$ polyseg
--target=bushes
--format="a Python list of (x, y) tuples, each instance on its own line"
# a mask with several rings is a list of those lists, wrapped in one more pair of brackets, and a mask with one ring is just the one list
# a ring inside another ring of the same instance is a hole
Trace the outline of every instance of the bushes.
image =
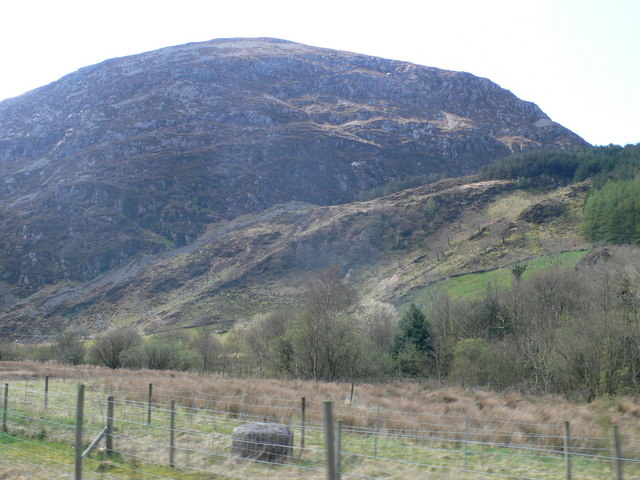
[(19, 359), (19, 354), (17, 346), (13, 342), (6, 340), (8, 341), (0, 341), (0, 361), (16, 360)]
[(459, 341), (454, 348), (454, 355), (452, 375), (463, 387), (473, 385), (483, 385), (487, 383), (488, 371), (487, 362), (489, 346), (486, 340), (479, 338), (470, 338)]
[(440, 375), (467, 386), (484, 386), (501, 389), (514, 388), (531, 392), (579, 393), (585, 397), (626, 392), (640, 392), (640, 358), (637, 347), (640, 340), (640, 249), (636, 247), (608, 247), (610, 256), (593, 254), (575, 270), (554, 267), (534, 273), (526, 278), (515, 279), (512, 289), (501, 292), (489, 287), (484, 298), (474, 301), (452, 301), (441, 294), (431, 300), (426, 312), (434, 327), (434, 338)]
[(52, 348), (52, 357), (60, 362), (75, 365), (81, 364), (85, 361), (86, 349), (81, 335), (79, 331), (72, 329), (67, 329), (59, 335), (57, 340)]
[(254, 367), (261, 373), (290, 376), (319, 380), (329, 380), (380, 377), (388, 374), (392, 371), (391, 358), (387, 349), (395, 334), (395, 310), (392, 306), (378, 302), (360, 302), (353, 289), (344, 283), (336, 267), (330, 267), (316, 273), (308, 284), (304, 303), (298, 308), (290, 308), (260, 317), (250, 324), (245, 338), (249, 346)]
[(130, 328), (126, 328), (108, 332), (102, 336), (98, 338), (91, 348), (89, 354), (93, 363), (115, 369), (136, 363), (135, 354), (135, 348), (139, 346), (142, 342), (140, 335), (136, 330)]

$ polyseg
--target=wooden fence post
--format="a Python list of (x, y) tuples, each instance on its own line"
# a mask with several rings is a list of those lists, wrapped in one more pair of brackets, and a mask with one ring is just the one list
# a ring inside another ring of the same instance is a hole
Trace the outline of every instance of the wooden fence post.
[(305, 439), (306, 417), (306, 398), (302, 396), (301, 401), (301, 436), (300, 445), (299, 458), (301, 458), (303, 451), (305, 447)]
[(572, 480), (572, 467), (570, 450), (571, 446), (570, 423), (569, 421), (564, 421), (564, 440), (563, 444), (564, 456), (566, 475), (566, 480)]
[(376, 413), (376, 417), (374, 435), (374, 457), (377, 457), (378, 453), (378, 434), (380, 427), (380, 407), (377, 407)]
[(175, 458), (175, 401), (171, 399), (170, 408), (170, 420), (169, 443), (169, 464), (171, 468), (175, 468), (174, 456)]
[(82, 480), (82, 474), (83, 432), (84, 402), (84, 390), (85, 386), (83, 384), (79, 384), (77, 393), (76, 416), (75, 441), (75, 480)]
[(615, 480), (623, 480), (623, 465), (621, 449), (620, 445), (620, 441), (619, 430), (617, 425), (612, 425), (610, 434), (611, 438), (611, 454), (613, 466)]
[(147, 425), (151, 425), (151, 415), (152, 405), (153, 397), (152, 399), (153, 393), (153, 387), (152, 383), (148, 383), (148, 399), (147, 420)]
[(468, 470), (469, 456), (469, 449), (470, 427), (470, 419), (469, 415), (465, 415), (465, 423), (464, 446), (464, 468)]
[(334, 405), (333, 402), (327, 401), (324, 404), (324, 420), (325, 440), (325, 444), (327, 468), (327, 480), (337, 480), (336, 471), (335, 451), (334, 420), (333, 409)]
[(342, 449), (342, 421), (338, 420), (337, 422), (336, 435), (336, 479), (339, 480), (341, 479), (341, 471)]
[(107, 431), (105, 439), (105, 453), (107, 457), (113, 455), (113, 444), (114, 422), (114, 396), (109, 396), (107, 400)]
[(350, 400), (350, 404), (353, 404), (354, 392), (355, 382), (353, 382), (351, 383)]
[(48, 410), (48, 402), (49, 382), (49, 377), (45, 375), (44, 397), (44, 407), (45, 411)]
[(7, 423), (8, 401), (8, 396), (9, 384), (5, 382), (4, 389), (3, 411), (2, 430), (3, 432), (7, 432)]

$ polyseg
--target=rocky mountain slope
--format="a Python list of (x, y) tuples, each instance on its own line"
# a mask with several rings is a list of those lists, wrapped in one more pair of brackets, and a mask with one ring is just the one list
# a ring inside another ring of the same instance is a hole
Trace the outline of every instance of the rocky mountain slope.
[[(339, 205), (352, 201), (359, 192), (405, 176), (435, 173), (456, 176), (472, 173), (483, 165), (516, 150), (547, 147), (572, 149), (586, 144), (581, 138), (549, 119), (536, 105), (522, 100), (488, 80), (461, 73), (271, 39), (228, 39), (173, 47), (109, 61), (79, 70), (51, 84), (0, 104), (0, 292), (7, 308), (19, 300), (44, 294), (63, 285), (78, 285), (125, 265), (124, 270), (152, 258), (163, 261), (181, 248), (194, 249), (209, 233), (245, 214), (259, 214), (276, 205), (294, 202), (317, 205)], [(204, 275), (218, 259), (208, 257), (196, 274)], [(59, 311), (70, 319), (78, 310)], [(318, 245), (331, 242), (319, 236)]]
[(588, 190), (583, 184), (539, 192), (518, 189), (517, 182), (504, 180), (477, 182), (472, 177), (448, 180), (365, 202), (323, 207), (300, 203), (280, 205), (256, 215), (246, 215), (209, 225), (207, 231), (191, 244), (158, 254), (140, 255), (123, 266), (111, 270), (88, 282), (77, 283), (65, 282), (47, 286), (25, 299), (14, 298), (5, 292), (5, 310), (0, 316), (0, 334), (18, 335), (53, 332), (67, 325), (80, 325), (89, 333), (124, 325), (133, 325), (148, 334), (172, 328), (214, 323), (222, 330), (235, 321), (298, 302), (306, 282), (314, 271), (332, 263), (341, 266), (350, 283), (366, 297), (396, 303), (408, 302), (416, 291), (450, 276), (496, 268), (530, 257), (589, 247), (579, 235), (583, 203)]
[(30, 294), (45, 284), (67, 279), (87, 280), (128, 260), (139, 252), (155, 252), (190, 243), (205, 230), (206, 224), (293, 200), (325, 205), (347, 202), (361, 189), (376, 186), (396, 177), (434, 172), (458, 175), (474, 172), (480, 165), (516, 149), (548, 146), (568, 148), (585, 144), (580, 138), (549, 119), (536, 105), (521, 100), (489, 81), (471, 75), (269, 39), (236, 39), (186, 45), (104, 62), (81, 70), (40, 89), (0, 103), (0, 177), (2, 277), (18, 295)]

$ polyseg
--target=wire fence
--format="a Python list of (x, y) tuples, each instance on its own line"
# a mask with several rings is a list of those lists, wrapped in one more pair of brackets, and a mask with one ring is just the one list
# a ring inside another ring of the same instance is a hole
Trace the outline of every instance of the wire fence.
[[(219, 478), (259, 480), (269, 477), (310, 479), (339, 478), (377, 479), (381, 478), (518, 479), (567, 479), (640, 478), (640, 440), (615, 427), (601, 432), (567, 423), (561, 424), (491, 420), (465, 415), (430, 414), (428, 405), (420, 412), (388, 409), (348, 402), (335, 404), (334, 418), (327, 418), (326, 402), (313, 399), (272, 398), (248, 395), (217, 395), (195, 391), (173, 391), (158, 389), (105, 390), (101, 385), (87, 383), (83, 388), (81, 414), (78, 405), (80, 393), (76, 383), (60, 379), (50, 380), (29, 378), (2, 384), (2, 419), (0, 472), (18, 468), (32, 478), (68, 478), (75, 473), (75, 478)], [(251, 422), (283, 425), (293, 434), (293, 445), (285, 461), (265, 461), (259, 454), (275, 446), (270, 441), (254, 439), (248, 448), (256, 450), (252, 458), (241, 458), (233, 451), (234, 429)], [(328, 434), (328, 424), (335, 428), (335, 434)], [(80, 450), (86, 454), (78, 460)], [(78, 461), (82, 472), (78, 477)]]

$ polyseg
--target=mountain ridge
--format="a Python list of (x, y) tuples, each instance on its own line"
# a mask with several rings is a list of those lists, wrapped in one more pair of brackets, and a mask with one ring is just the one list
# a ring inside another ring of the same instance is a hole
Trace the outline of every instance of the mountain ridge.
[(113, 59), (75, 71), (58, 81), (0, 103), (0, 275), (6, 293), (24, 299), (56, 284), (88, 282), (143, 255), (155, 256), (193, 243), (212, 226), (290, 202), (324, 205), (348, 204), (361, 192), (399, 178), (424, 174), (465, 175), (513, 151), (535, 148), (577, 148), (587, 145), (581, 138), (551, 120), (534, 103), (522, 101), (489, 80), (462, 73), (352, 53), (313, 47), (276, 39), (222, 39), (189, 44)]

